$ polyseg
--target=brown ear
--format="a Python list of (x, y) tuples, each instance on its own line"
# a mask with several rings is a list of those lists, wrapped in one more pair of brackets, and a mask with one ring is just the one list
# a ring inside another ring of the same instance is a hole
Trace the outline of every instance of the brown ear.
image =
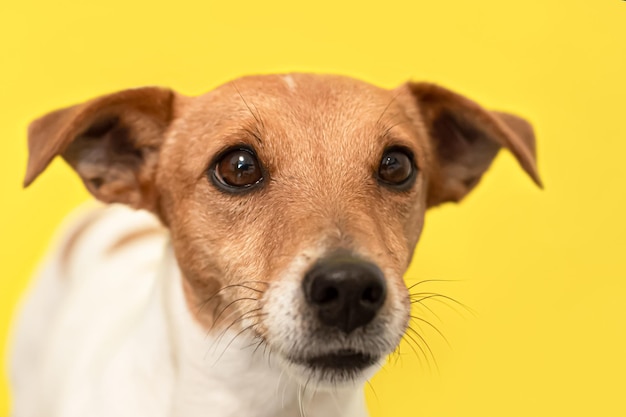
[(124, 91), (101, 97), (85, 103), (53, 112), (31, 123), (28, 132), (29, 161), (24, 182), (25, 187), (32, 183), (39, 174), (45, 169), (55, 156), (60, 155), (77, 171), (89, 191), (98, 199), (108, 203), (117, 202), (128, 204), (136, 208), (156, 209), (157, 198), (154, 181), (159, 149), (172, 118), (174, 95), (172, 91), (154, 87), (149, 87)]
[(541, 187), (541, 183), (536, 166), (535, 139), (531, 125), (523, 119), (506, 113), (491, 112), (484, 109), (476, 103), (447, 89), (429, 83), (409, 83), (407, 87), (416, 101), (424, 123), (432, 141), (436, 159), (436, 165), (429, 186), (428, 207), (449, 201), (460, 201), (479, 181), (483, 173), (487, 170), (500, 148), (504, 147), (511, 151), (521, 166), (537, 185)]

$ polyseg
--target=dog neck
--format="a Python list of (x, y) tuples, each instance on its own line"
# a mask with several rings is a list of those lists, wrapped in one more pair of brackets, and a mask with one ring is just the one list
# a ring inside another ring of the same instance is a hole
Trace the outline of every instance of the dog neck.
[(187, 308), (182, 289), (182, 276), (170, 245), (168, 245), (160, 273), (165, 315), (168, 325), (173, 352), (172, 357), (177, 380), (174, 386), (171, 417), (242, 416), (269, 417), (366, 417), (367, 413), (361, 388), (313, 392), (304, 388), (295, 380), (279, 369), (278, 364), (272, 364), (271, 354), (262, 348), (257, 350), (250, 337), (237, 331), (205, 331), (193, 317)]

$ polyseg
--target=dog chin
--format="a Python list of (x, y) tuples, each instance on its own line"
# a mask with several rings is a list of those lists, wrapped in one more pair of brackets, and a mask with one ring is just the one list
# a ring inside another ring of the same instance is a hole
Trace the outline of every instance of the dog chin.
[(383, 364), (383, 356), (346, 349), (330, 353), (300, 357), (285, 356), (279, 354), (281, 364), (289, 375), (302, 385), (309, 385), (321, 389), (350, 388), (363, 385), (366, 381), (373, 377)]

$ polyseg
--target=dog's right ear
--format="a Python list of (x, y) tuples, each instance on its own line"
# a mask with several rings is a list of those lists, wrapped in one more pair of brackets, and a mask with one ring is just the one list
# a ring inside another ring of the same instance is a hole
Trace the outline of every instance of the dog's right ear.
[(170, 90), (153, 87), (127, 90), (98, 98), (85, 103), (53, 112), (36, 120), (30, 124), (28, 132), (29, 161), (23, 186), (29, 186), (57, 155), (61, 155), (77, 172), (87, 188), (96, 198), (107, 203), (118, 202), (128, 204), (136, 208), (145, 208), (153, 211), (157, 210), (158, 197), (154, 182), (159, 152), (165, 133), (172, 119), (176, 95)]

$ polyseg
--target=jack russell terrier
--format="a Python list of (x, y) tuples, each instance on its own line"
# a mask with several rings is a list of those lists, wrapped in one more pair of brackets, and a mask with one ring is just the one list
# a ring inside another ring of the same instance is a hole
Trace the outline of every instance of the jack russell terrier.
[(445, 202), (461, 200), (478, 182), (502, 146), (508, 149), (538, 186), (533, 128), (524, 120), (506, 113), (488, 111), (467, 98), (433, 84), (410, 82), (390, 91), (342, 76), (294, 74), (245, 77), (198, 97), (188, 97), (167, 89), (152, 87), (126, 90), (50, 113), (29, 125), (29, 164), (24, 183), (28, 185), (60, 154), (98, 200), (130, 206), (115, 205), (87, 210), (71, 221), (54, 251), (42, 265), (36, 284), (24, 303), (14, 337), (11, 366), (14, 417), (367, 417), (362, 387), (399, 343), (409, 323), (411, 300), (403, 278), (420, 235), (426, 209)]

